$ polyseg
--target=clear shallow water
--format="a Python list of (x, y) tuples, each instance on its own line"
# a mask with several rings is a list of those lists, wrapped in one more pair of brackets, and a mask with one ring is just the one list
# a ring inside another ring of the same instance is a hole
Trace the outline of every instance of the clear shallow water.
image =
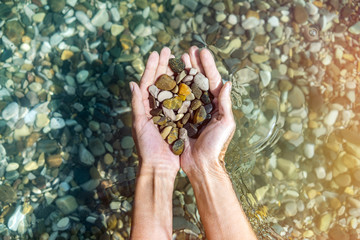
[[(128, 82), (140, 79), (149, 52), (169, 46), (178, 57), (192, 45), (209, 48), (214, 54), (218, 68), (224, 79), (234, 81), (233, 101), (235, 118), (238, 122), (238, 130), (228, 154), (227, 165), (244, 208), (260, 235), (267, 239), (280, 235), (287, 239), (358, 239), (360, 171), (359, 102), (357, 96), (359, 92), (359, 3), (355, 1), (330, 2), (314, 1), (312, 5), (307, 1), (176, 1), (55, 1), (36, 0), (32, 1), (2, 1), (0, 8), (1, 25), (0, 80), (0, 200), (1, 204), (0, 236), (5, 239), (129, 239), (129, 234), (135, 178), (138, 161), (131, 135), (130, 98)], [(175, 239), (200, 239), (204, 237), (191, 186), (184, 175), (180, 173), (176, 183), (173, 201)], [(274, 144), (255, 145), (267, 136), (280, 137)], [(272, 93), (276, 100), (261, 101), (261, 93)], [(279, 133), (269, 135), (275, 122)], [(238, 70), (242, 71), (239, 78), (231, 77)]]

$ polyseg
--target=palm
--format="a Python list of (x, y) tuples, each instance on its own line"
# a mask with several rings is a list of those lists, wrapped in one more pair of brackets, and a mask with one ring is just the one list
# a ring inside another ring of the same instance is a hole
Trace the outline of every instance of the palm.
[(184, 152), (181, 156), (181, 167), (186, 172), (197, 167), (199, 165), (205, 163), (197, 163), (198, 159), (218, 160), (216, 159), (211, 159), (215, 156), (219, 156), (227, 142), (230, 139), (234, 129), (232, 121), (226, 128), (222, 119), (223, 111), (219, 105), (219, 96), (222, 85), (221, 77), (217, 69), (213, 58), (210, 52), (206, 50), (199, 53), (197, 47), (192, 47), (189, 52), (189, 54), (183, 54), (182, 58), (187, 68), (196, 68), (201, 72), (208, 77), (210, 85), (210, 91), (214, 98), (213, 102), (214, 108), (212, 115), (212, 119), (197, 139), (190, 139), (186, 144)]
[(165, 74), (172, 75), (173, 73), (168, 66), (168, 61), (170, 57), (170, 49), (164, 48), (161, 52), (160, 56), (155, 52), (150, 55), (146, 68), (140, 83), (140, 87), (142, 102), (143, 114), (135, 115), (134, 118), (134, 137), (138, 145), (139, 153), (142, 159), (141, 164), (145, 164), (153, 166), (158, 166), (160, 165), (172, 168), (172, 169), (177, 171), (180, 167), (179, 158), (177, 155), (173, 154), (169, 146), (162, 138), (157, 128), (152, 121), (150, 113), (150, 109), (148, 97), (149, 97), (148, 87), (153, 84), (160, 75)]

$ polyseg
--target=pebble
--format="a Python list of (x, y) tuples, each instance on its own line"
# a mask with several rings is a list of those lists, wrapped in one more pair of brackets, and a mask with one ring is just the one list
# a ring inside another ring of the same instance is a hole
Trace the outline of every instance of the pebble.
[(199, 88), (203, 91), (208, 91), (209, 89), (209, 80), (201, 73), (197, 73), (194, 78), (194, 82), (197, 86)]
[(100, 9), (94, 17), (92, 18), (91, 23), (96, 27), (101, 27), (109, 20), (109, 16), (106, 9)]
[(89, 142), (89, 148), (92, 153), (95, 157), (100, 156), (102, 156), (106, 151), (102, 141), (98, 138), (91, 138)]
[(288, 96), (288, 100), (295, 109), (300, 108), (305, 104), (305, 96), (301, 89), (297, 86), (294, 86), (291, 91), (290, 91)]
[(117, 36), (121, 34), (125, 29), (124, 26), (116, 24), (112, 24), (111, 29), (111, 33), (113, 36)]
[(286, 202), (285, 209), (285, 215), (289, 217), (292, 217), (296, 215), (297, 213), (297, 204), (294, 202), (288, 202), (287, 204)]
[(305, 23), (308, 19), (308, 14), (306, 10), (303, 6), (299, 5), (296, 5), (293, 10), (294, 17), (295, 21), (299, 24), (301, 24)]
[(177, 73), (181, 73), (185, 68), (185, 64), (184, 63), (181, 59), (177, 58), (172, 58), (170, 59), (169, 60), (169, 65), (173, 72)]
[(80, 162), (81, 162), (86, 165), (89, 166), (93, 165), (95, 163), (95, 159), (93, 155), (85, 148), (83, 144), (80, 144), (79, 149), (79, 156)]
[(7, 121), (14, 118), (18, 116), (19, 111), (19, 107), (18, 103), (14, 102), (12, 102), (5, 107), (2, 112), (2, 118)]
[(67, 195), (60, 198), (59, 198), (55, 201), (56, 205), (60, 210), (63, 214), (67, 215), (73, 212), (77, 209), (78, 205), (76, 199), (71, 195)]
[(277, 27), (280, 26), (280, 22), (278, 18), (276, 16), (272, 16), (268, 19), (268, 23), (273, 27)]
[(68, 229), (70, 226), (70, 219), (67, 217), (65, 217), (61, 219), (57, 222), (57, 227), (60, 231), (64, 231)]
[(19, 168), (19, 164), (17, 163), (9, 163), (6, 168), (7, 173), (8, 172), (17, 170)]
[(126, 149), (132, 149), (135, 145), (133, 138), (130, 136), (126, 136), (122, 138), (121, 141), (121, 148)]
[(96, 28), (94, 27), (90, 21), (89, 17), (82, 11), (76, 11), (75, 15), (78, 21), (84, 25), (88, 31), (89, 30), (91, 32), (96, 32)]
[(159, 102), (162, 102), (167, 99), (171, 99), (173, 96), (173, 94), (169, 91), (162, 91), (158, 94), (157, 99)]
[(51, 118), (50, 123), (50, 128), (53, 129), (60, 129), (65, 127), (65, 123), (64, 119), (55, 117), (56, 118)]
[(43, 12), (35, 14), (32, 16), (33, 21), (37, 23), (39, 23), (43, 21), (45, 17), (46, 14)]
[(174, 80), (169, 76), (165, 74), (164, 74), (159, 77), (160, 78), (156, 81), (155, 85), (158, 89), (163, 90), (167, 90), (169, 91), (173, 89), (176, 85), (176, 81)]
[(266, 71), (262, 70), (261, 72), (260, 70), (260, 77), (264, 87), (268, 86), (270, 82), (271, 78), (271, 73), (270, 71)]
[(24, 170), (29, 172), (32, 171), (36, 170), (38, 169), (38, 165), (37, 162), (33, 161), (28, 162), (26, 165), (25, 163)]
[(236, 15), (232, 14), (231, 13), (228, 17), (228, 22), (229, 24), (234, 26), (235, 25), (239, 22), (238, 21)]
[(251, 54), (250, 57), (251, 61), (256, 64), (260, 64), (265, 62), (269, 60), (269, 56), (267, 55), (255, 54)]
[(107, 165), (111, 165), (113, 163), (114, 159), (111, 154), (107, 153), (106, 155), (105, 153), (104, 159), (104, 163)]
[(339, 111), (335, 109), (333, 110), (332, 110), (326, 115), (324, 119), (324, 123), (328, 126), (330, 126), (334, 125), (338, 117), (339, 113)]
[(308, 158), (310, 159), (314, 157), (315, 150), (315, 146), (314, 144), (310, 144), (308, 143), (304, 145), (304, 155)]
[(76, 79), (79, 84), (81, 84), (85, 82), (89, 75), (89, 72), (86, 70), (82, 70), (78, 72), (76, 76)]
[(348, 30), (349, 32), (353, 34), (358, 35), (360, 34), (360, 21), (357, 22), (357, 23), (351, 26)]
[(181, 155), (184, 149), (184, 141), (183, 139), (179, 139), (177, 140), (176, 140), (172, 146), (172, 152), (176, 155)]
[(258, 18), (254, 17), (250, 17), (246, 19), (242, 22), (242, 26), (245, 30), (249, 30), (252, 29), (256, 27), (260, 24), (260, 20)]

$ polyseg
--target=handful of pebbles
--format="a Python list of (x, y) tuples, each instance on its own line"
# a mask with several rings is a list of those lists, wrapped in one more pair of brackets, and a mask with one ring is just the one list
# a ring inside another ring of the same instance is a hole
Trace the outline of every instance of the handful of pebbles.
[(173, 153), (179, 155), (184, 151), (184, 140), (187, 134), (191, 138), (197, 138), (202, 130), (211, 119), (211, 113), (213, 109), (212, 100), (213, 97), (209, 91), (209, 79), (196, 69), (192, 68), (186, 71), (185, 66), (181, 59), (175, 58), (169, 59), (169, 65), (175, 76), (170, 76), (166, 74), (161, 75), (157, 80), (154, 85), (149, 86), (148, 90), (150, 94), (149, 99), (151, 111), (150, 112), (153, 121), (158, 127), (162, 137), (171, 147)]

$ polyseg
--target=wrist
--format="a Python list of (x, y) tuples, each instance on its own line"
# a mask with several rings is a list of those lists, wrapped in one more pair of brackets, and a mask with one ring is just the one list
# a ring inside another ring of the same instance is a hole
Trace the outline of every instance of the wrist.
[(147, 177), (154, 178), (159, 178), (157, 177), (164, 179), (173, 183), (175, 180), (177, 174), (177, 170), (172, 169), (170, 166), (168, 166), (160, 164), (156, 165), (157, 166), (145, 164), (141, 164), (138, 175), (139, 178)]

